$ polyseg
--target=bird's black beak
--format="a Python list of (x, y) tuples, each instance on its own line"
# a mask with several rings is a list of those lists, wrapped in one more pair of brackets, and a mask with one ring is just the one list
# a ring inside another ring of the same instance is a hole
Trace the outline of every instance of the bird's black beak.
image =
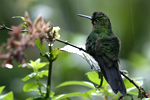
[(90, 19), (91, 21), (92, 19), (92, 17), (80, 14), (78, 14), (78, 16)]

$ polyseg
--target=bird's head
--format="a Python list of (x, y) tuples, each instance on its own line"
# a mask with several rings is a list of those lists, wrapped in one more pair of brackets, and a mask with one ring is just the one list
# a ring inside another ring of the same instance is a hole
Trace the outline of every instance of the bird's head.
[(83, 17), (90, 19), (92, 23), (95, 28), (101, 27), (102, 28), (111, 28), (111, 24), (109, 18), (106, 16), (108, 15), (106, 15), (102, 12), (94, 12), (92, 16), (92, 17), (80, 14), (77, 15)]

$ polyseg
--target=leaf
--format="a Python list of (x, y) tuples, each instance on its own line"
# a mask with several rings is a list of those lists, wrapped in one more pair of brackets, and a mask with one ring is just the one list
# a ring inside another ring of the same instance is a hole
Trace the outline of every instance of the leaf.
[(41, 59), (39, 58), (36, 60), (35, 61), (36, 65), (38, 65), (40, 63)]
[(34, 69), (36, 65), (36, 62), (35, 62), (31, 60), (30, 61), (29, 66)]
[(150, 98), (144, 98), (141, 100), (150, 100)]
[(31, 98), (27, 98), (26, 100), (33, 100), (35, 98), (33, 97), (29, 97)]
[(0, 89), (0, 95), (1, 93), (5, 87), (6, 86), (1, 86)]
[(97, 73), (95, 72), (89, 72), (85, 74), (87, 75), (89, 80), (98, 85), (100, 83), (100, 79), (97, 77), (99, 77)]
[(84, 92), (90, 96), (100, 96), (100, 94), (96, 92), (96, 89), (94, 89)]
[(28, 92), (32, 90), (37, 88), (37, 84), (32, 82), (30, 83), (25, 84), (23, 88), (24, 92)]
[(79, 92), (74, 92), (76, 93), (63, 94), (56, 96), (53, 98), (51, 99), (56, 100), (60, 100), (70, 97), (79, 96), (80, 97), (84, 97), (88, 98), (89, 97), (85, 94), (83, 94)]
[(43, 70), (40, 72), (38, 72), (38, 75), (41, 79), (44, 75), (47, 76), (48, 76), (48, 70)]
[(136, 90), (134, 91), (129, 91), (128, 94), (134, 95), (138, 95), (138, 91)]
[(95, 62), (95, 60), (92, 56), (87, 53), (85, 53), (85, 52), (71, 46), (68, 45), (62, 48), (60, 48), (60, 50), (65, 51), (72, 53), (74, 53), (80, 56), (84, 59), (86, 60), (93, 70), (97, 72), (101, 72), (99, 65), (98, 64), (96, 60)]
[(48, 52), (44, 53), (40, 53), (40, 56), (44, 57), (48, 59), (49, 59), (50, 53)]
[(0, 96), (0, 100), (13, 100), (14, 96), (13, 97), (13, 92), (12, 91), (8, 93)]
[(22, 79), (22, 81), (26, 81), (36, 76), (36, 72), (35, 74), (34, 72), (26, 76)]
[[(124, 83), (127, 90), (128, 88), (128, 91), (130, 91), (136, 88), (128, 79), (124, 79)], [(133, 81), (139, 86), (141, 86), (143, 83), (143, 79), (142, 81), (140, 77), (140, 79), (138, 78), (132, 78)]]
[(32, 61), (30, 61), (32, 66), (37, 69), (42, 68), (46, 65), (50, 63), (46, 62), (40, 62), (41, 60), (39, 57), (35, 62), (31, 60)]
[(25, 21), (25, 18), (21, 16), (14, 16), (11, 18), (19, 18), (23, 20), (21, 21)]
[(34, 41), (34, 42), (36, 45), (40, 50), (41, 51), (44, 53), (46, 53), (46, 48), (44, 44), (41, 44), (41, 42), (39, 38)]
[(48, 64), (50, 63), (47, 62), (42, 62), (38, 64), (37, 64), (36, 68), (38, 69), (42, 68)]
[[(34, 97), (32, 100), (49, 100), (49, 99), (44, 99), (44, 97), (41, 97), (41, 96), (40, 97)], [(50, 99), (51, 100), (51, 99)]]
[(52, 59), (53, 61), (57, 59), (58, 56), (61, 52), (62, 51), (57, 48), (56, 48), (54, 49), (53, 49), (51, 53), (52, 55)]
[(37, 82), (38, 87), (41, 88), (43, 86), (45, 85), (39, 82)]
[(69, 81), (65, 82), (57, 86), (56, 88), (59, 88), (64, 86), (73, 85), (80, 85), (85, 86), (90, 88), (95, 89), (94, 85), (92, 83), (84, 81)]
[(25, 22), (21, 24), (23, 25), (22, 26), (27, 30), (28, 28), (28, 26), (26, 22)]

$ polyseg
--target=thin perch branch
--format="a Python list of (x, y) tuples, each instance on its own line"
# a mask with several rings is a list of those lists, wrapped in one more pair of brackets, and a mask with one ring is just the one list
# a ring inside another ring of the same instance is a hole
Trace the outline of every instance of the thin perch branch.
[[(13, 29), (6, 27), (4, 23), (2, 23), (2, 27), (0, 24), (0, 30), (4, 30), (5, 29), (11, 31), (13, 31)], [(21, 32), (28, 32), (28, 30), (21, 30)]]
[(61, 39), (56, 39), (56, 41), (61, 42), (67, 45), (69, 45), (78, 49), (82, 51), (86, 52), (86, 50), (80, 47), (74, 46), (76, 45), (71, 44), (66, 41), (60, 40)]

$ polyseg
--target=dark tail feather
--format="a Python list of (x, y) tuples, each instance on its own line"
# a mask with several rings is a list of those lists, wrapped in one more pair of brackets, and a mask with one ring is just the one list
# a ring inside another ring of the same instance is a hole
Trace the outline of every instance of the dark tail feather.
[(101, 70), (106, 80), (109, 84), (114, 92), (115, 93), (117, 94), (119, 90), (123, 95), (126, 95), (126, 89), (123, 81), (121, 77), (121, 74), (118, 68), (114, 65), (110, 66), (112, 67), (107, 67), (107, 64), (105, 67), (105, 65), (100, 57), (96, 57), (97, 62), (98, 60), (99, 65), (101, 68)]

